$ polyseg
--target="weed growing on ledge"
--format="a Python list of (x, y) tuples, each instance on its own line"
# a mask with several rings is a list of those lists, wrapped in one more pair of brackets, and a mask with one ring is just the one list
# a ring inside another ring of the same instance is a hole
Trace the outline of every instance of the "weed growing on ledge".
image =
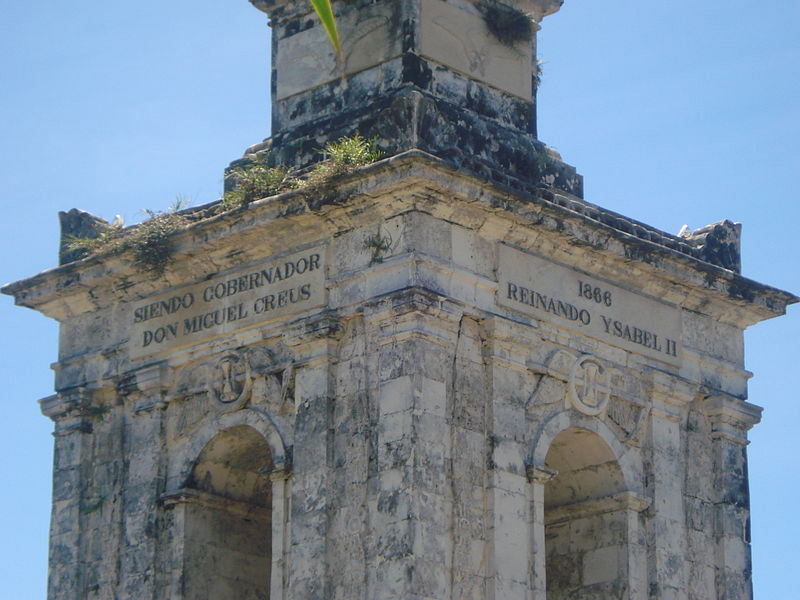
[(67, 240), (67, 249), (70, 251), (80, 251), (83, 257), (96, 252), (111, 249), (123, 233), (124, 225), (112, 225), (99, 233), (98, 237), (85, 237), (69, 236)]
[(184, 206), (184, 200), (177, 200), (167, 212), (144, 210), (149, 217), (140, 224), (126, 230), (121, 226), (111, 226), (95, 238), (71, 238), (68, 242), (68, 250), (81, 250), (87, 255), (98, 253), (120, 254), (131, 250), (134, 265), (141, 271), (161, 275), (171, 260), (174, 249), (172, 234), (185, 227), (190, 220), (179, 212)]
[(324, 159), (314, 167), (305, 180), (305, 185), (314, 188), (318, 188), (324, 186), (333, 178), (350, 173), (358, 168), (376, 161), (382, 156), (382, 152), (376, 148), (373, 140), (364, 139), (361, 135), (357, 134), (352, 137), (343, 137), (335, 142), (328, 142), (322, 151)]
[(534, 33), (533, 22), (530, 16), (515, 8), (501, 4), (495, 0), (483, 0), (480, 5), (486, 25), (492, 35), (506, 46), (513, 46), (519, 42), (528, 42), (532, 40)]
[(270, 167), (262, 163), (256, 163), (248, 167), (235, 168), (231, 173), (236, 183), (235, 188), (225, 193), (218, 208), (218, 212), (225, 212), (245, 205), (256, 200), (268, 197), (289, 189), (293, 189), (299, 187), (299, 181), (288, 168), (282, 165)]
[[(234, 169), (231, 173), (235, 181), (235, 187), (224, 195), (213, 214), (225, 212), (290, 189), (305, 187), (313, 191), (327, 185), (333, 178), (347, 174), (378, 159), (382, 154), (371, 141), (357, 135), (327, 143), (322, 151), (324, 159), (313, 168), (306, 178), (299, 180), (287, 166), (280, 165), (272, 167), (262, 162)], [(174, 234), (184, 228), (192, 221), (203, 217), (199, 215), (189, 216), (180, 213), (185, 203), (180, 199), (167, 211), (144, 210), (148, 218), (138, 225), (126, 229), (121, 225), (109, 225), (95, 237), (71, 237), (67, 242), (68, 251), (81, 251), (83, 257), (99, 253), (118, 254), (130, 252), (135, 266), (141, 271), (161, 276), (171, 261), (174, 250)], [(373, 260), (379, 262), (381, 252), (386, 251), (380, 245), (374, 251)]]
[(543, 61), (537, 59), (534, 64), (533, 75), (532, 82), (533, 80), (533, 89), (534, 93), (538, 90), (541, 84), (542, 79), (543, 65)]
[(374, 142), (357, 134), (352, 137), (343, 137), (335, 142), (328, 142), (322, 150), (323, 160), (315, 165), (305, 178), (299, 179), (288, 167), (281, 165), (270, 167), (264, 162), (259, 162), (232, 170), (231, 174), (235, 182), (235, 188), (226, 192), (217, 208), (217, 213), (226, 212), (287, 190), (305, 188), (313, 192), (326, 185), (334, 178), (350, 173), (358, 168), (377, 161), (383, 153), (375, 147)]
[(149, 218), (133, 229), (124, 239), (125, 249), (130, 249), (133, 255), (134, 263), (140, 270), (152, 273), (157, 276), (162, 274), (171, 260), (174, 249), (174, 243), (172, 234), (185, 227), (189, 220), (178, 212), (182, 206), (178, 203), (166, 212), (145, 211)]

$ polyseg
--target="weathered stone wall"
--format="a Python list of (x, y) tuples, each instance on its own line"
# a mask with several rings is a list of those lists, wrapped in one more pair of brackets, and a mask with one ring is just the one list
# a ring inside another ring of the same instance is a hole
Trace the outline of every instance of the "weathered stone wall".
[[(43, 411), (56, 421), (50, 600), (82, 598), (501, 598), (617, 597), (624, 598), (748, 598), (750, 575), (745, 432), (758, 420), (759, 409), (747, 403), (741, 332), (749, 324), (780, 313), (792, 297), (651, 241), (649, 262), (631, 261), (628, 246), (644, 244), (550, 203), (526, 201), (454, 172), (425, 156), (409, 155), (370, 167), (321, 198), (291, 192), (207, 222), (178, 235), (176, 263), (159, 280), (136, 272), (120, 257), (90, 258), (35, 277), (17, 290), (18, 299), (62, 321), (62, 340), (56, 374), (58, 394), (43, 401)], [(288, 274), (301, 260), (318, 254), (318, 271)], [(224, 319), (199, 330), (190, 324), (213, 309)], [(179, 333), (148, 341), (147, 331), (167, 330), (173, 319)], [(191, 292), (197, 297), (189, 307), (166, 302)], [(271, 294), (276, 310), (253, 312)], [(272, 282), (249, 276), (272, 268)], [(368, 244), (376, 236), (387, 241), (387, 251)]]

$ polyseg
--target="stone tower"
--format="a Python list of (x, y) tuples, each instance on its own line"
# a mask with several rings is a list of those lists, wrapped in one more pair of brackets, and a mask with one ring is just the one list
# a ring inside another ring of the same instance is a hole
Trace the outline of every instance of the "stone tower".
[[(560, 8), (561, 0), (340, 0), (335, 4), (345, 49), (337, 58), (305, 0), (250, 0), (271, 18), (273, 138), (251, 148), (234, 168), (265, 161), (305, 172), (327, 140), (358, 134), (374, 139), (385, 155), (376, 162), (314, 186), (289, 190), (225, 212), (212, 205), (189, 210), (167, 240), (172, 261), (163, 270), (143, 271), (130, 250), (79, 256), (64, 247), (60, 267), (2, 288), (18, 302), (58, 320), (61, 328), (54, 395), (41, 401), (43, 412), (55, 422), (54, 487), (48, 600), (102, 599), (263, 600), (561, 600), (572, 599), (745, 600), (751, 597), (746, 443), (762, 409), (747, 402), (742, 333), (747, 326), (781, 314), (799, 298), (740, 276), (739, 225), (726, 221), (676, 237), (586, 202), (579, 174), (535, 138), (535, 33), (542, 18)], [(84, 212), (62, 213), (64, 233), (98, 236), (110, 226)]]

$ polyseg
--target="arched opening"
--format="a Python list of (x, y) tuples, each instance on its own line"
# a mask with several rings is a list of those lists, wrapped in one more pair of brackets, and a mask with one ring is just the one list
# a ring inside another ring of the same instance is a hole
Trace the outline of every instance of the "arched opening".
[(628, 557), (628, 521), (629, 517), (625, 479), (611, 448), (596, 434), (586, 429), (571, 426), (557, 435), (550, 446), (545, 461), (546, 468), (557, 473), (544, 486), (544, 510), (547, 600), (562, 600), (578, 598), (629, 598)]
[(273, 463), (270, 448), (262, 435), (249, 426), (239, 425), (220, 432), (202, 450), (185, 485), (183, 593), (185, 598), (196, 600), (266, 600), (270, 598), (271, 538), (272, 501), (269, 474)]

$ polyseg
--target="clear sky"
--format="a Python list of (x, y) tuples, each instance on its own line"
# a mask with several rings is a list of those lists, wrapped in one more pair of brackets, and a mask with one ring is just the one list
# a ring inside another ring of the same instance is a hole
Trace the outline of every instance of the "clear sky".
[[(800, 3), (793, 0), (672, 0), (568, 0), (560, 13), (545, 20), (540, 39), (540, 56), (545, 62), (540, 98), (540, 136), (585, 176), (587, 200), (674, 233), (685, 223), (695, 228), (727, 218), (743, 223), (743, 272), (747, 277), (799, 293), (800, 151)], [(121, 213), (129, 224), (142, 219), (142, 209), (165, 209), (179, 194), (201, 204), (220, 197), (223, 168), (247, 147), (269, 135), (268, 75), (269, 46), (266, 18), (243, 0), (169, 0), (50, 2), (5, 1), (0, 19), (0, 177), (4, 213), (0, 222), (0, 281), (13, 281), (57, 264), (57, 211), (78, 207), (109, 219)], [(0, 595), (15, 600), (45, 598), (52, 442), (50, 422), (40, 414), (35, 400), (52, 394), (53, 378), (48, 365), (56, 359), (57, 329), (54, 322), (0, 298), (0, 367), (5, 386), (0, 454)], [(795, 308), (788, 316), (752, 327), (747, 336), (747, 367), (756, 374), (750, 385), (750, 401), (765, 407), (764, 421), (751, 432), (750, 460), (756, 598), (772, 600), (797, 597), (794, 573), (800, 529), (795, 499), (800, 495), (795, 443), (800, 416), (796, 379), (800, 319)]]

